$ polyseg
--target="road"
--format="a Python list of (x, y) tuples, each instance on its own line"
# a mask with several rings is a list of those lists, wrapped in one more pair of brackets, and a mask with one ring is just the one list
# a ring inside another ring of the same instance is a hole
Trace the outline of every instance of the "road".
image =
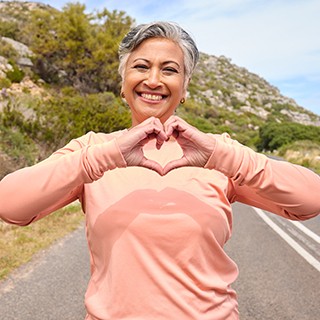
[[(249, 320), (253, 319), (262, 320), (319, 320), (320, 302), (319, 296), (320, 288), (319, 271), (302, 257), (268, 225), (261, 218), (254, 209), (237, 203), (234, 211), (234, 233), (226, 248), (229, 254), (238, 265), (240, 273), (234, 287), (237, 290), (241, 320)], [(290, 221), (268, 214), (275, 223), (314, 257), (320, 262), (320, 244), (311, 239), (293, 225)], [(320, 235), (320, 216), (303, 224), (310, 230)]]
[[(234, 286), (238, 293), (241, 320), (319, 320), (319, 291), (320, 287), (318, 266), (307, 261), (270, 227), (254, 209), (240, 204), (234, 204), (234, 228), (233, 236), (226, 247), (227, 252), (238, 264), (240, 271), (239, 277)], [(87, 245), (85, 240), (83, 226), (49, 249), (36, 256), (33, 261), (12, 274), (10, 278), (0, 284), (0, 319), (12, 320), (83, 320), (85, 316), (83, 299), (89, 276)], [(320, 246), (318, 242), (320, 233), (320, 216), (302, 224), (314, 233), (308, 235), (297, 226), (286, 220), (264, 213), (275, 224), (306, 251), (319, 263), (320, 259)]]
[(7, 320), (83, 320), (86, 314), (83, 301), (85, 292), (89, 277), (89, 268), (87, 246), (84, 235), (84, 229), (82, 227), (55, 244), (49, 249), (42, 252), (34, 258), (32, 262), (14, 272), (9, 279), (0, 284), (0, 319)]

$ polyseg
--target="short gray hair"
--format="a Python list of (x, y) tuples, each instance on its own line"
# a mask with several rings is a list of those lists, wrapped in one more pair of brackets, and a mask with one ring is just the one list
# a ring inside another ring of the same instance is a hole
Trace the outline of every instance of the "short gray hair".
[(154, 22), (147, 24), (141, 24), (131, 29), (121, 42), (119, 48), (119, 58), (120, 62), (119, 67), (119, 72), (123, 80), (124, 77), (124, 72), (126, 63), (130, 54), (145, 40), (152, 38), (165, 38), (173, 41), (179, 45), (184, 54), (184, 60), (185, 78), (190, 79), (193, 72), (199, 59), (199, 52), (195, 43), (191, 36), (177, 24), (172, 22)]

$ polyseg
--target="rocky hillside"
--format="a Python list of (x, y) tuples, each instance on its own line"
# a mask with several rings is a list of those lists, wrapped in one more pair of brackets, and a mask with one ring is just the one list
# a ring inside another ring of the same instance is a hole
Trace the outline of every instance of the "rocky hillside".
[(20, 26), (28, 20), (30, 16), (30, 11), (36, 10), (39, 9), (44, 9), (50, 11), (56, 11), (56, 9), (55, 9), (49, 5), (44, 4), (36, 2), (20, 1), (4, 1), (0, 0), (0, 17), (2, 21), (14, 21), (19, 22), (19, 26)]
[(282, 95), (279, 89), (269, 84), (266, 80), (242, 67), (232, 64), (231, 59), (224, 56), (217, 57), (213, 55), (201, 54), (200, 62), (194, 77), (192, 89), (192, 95), (196, 100), (205, 101), (210, 105), (225, 109), (238, 115), (242, 115), (246, 113), (252, 113), (263, 120), (267, 120), (270, 116), (277, 115), (277, 120), (281, 121), (285, 119), (302, 124), (320, 126), (320, 116), (314, 114), (298, 105), (292, 98)]
[[(33, 2), (11, 1), (0, 1), (0, 131), (1, 135), (0, 146), (0, 176), (20, 166), (32, 163), (58, 145), (53, 143), (52, 132), (48, 127), (56, 125), (55, 119), (60, 117), (67, 120), (73, 128), (82, 128), (68, 133), (64, 127), (57, 139), (62, 143), (72, 137), (71, 132), (75, 135), (90, 130), (99, 130), (106, 131), (116, 127), (113, 123), (111, 127), (101, 127), (90, 110), (81, 118), (94, 117), (93, 121), (79, 124), (75, 118), (79, 117), (78, 105), (95, 105), (106, 98), (105, 94), (108, 84), (111, 89), (107, 104), (114, 105), (122, 104), (116, 98), (119, 94), (118, 87), (107, 83), (105, 87), (93, 86), (90, 92), (81, 92), (81, 88), (87, 88), (90, 81), (100, 83), (109, 77), (116, 81), (117, 66), (112, 58), (104, 73), (98, 73), (101, 69), (101, 61), (89, 61), (93, 66), (96, 62), (99, 68), (89, 70), (87, 75), (83, 64), (78, 77), (78, 65), (70, 57), (61, 63), (65, 49), (57, 37), (57, 32), (64, 32), (63, 28), (41, 34), (41, 30), (36, 30), (34, 26), (41, 28), (41, 22), (30, 27), (33, 12), (40, 9), (51, 19), (59, 11), (49, 6)], [(227, 131), (241, 142), (254, 148), (261, 149), (261, 132), (266, 123), (275, 123), (280, 124), (293, 123), (305, 126), (310, 131), (316, 132), (320, 126), (320, 116), (315, 114), (300, 106), (292, 98), (282, 95), (278, 88), (271, 85), (260, 76), (232, 63), (231, 59), (224, 56), (217, 56), (201, 53), (199, 63), (189, 87), (187, 102), (178, 109), (179, 114), (201, 130), (211, 132)], [(315, 167), (320, 166), (319, 142), (316, 137), (311, 143), (309, 149), (303, 152), (314, 155), (305, 164), (316, 161)], [(75, 12), (82, 17), (81, 23), (91, 27), (91, 21), (83, 12), (79, 4), (69, 8), (68, 14), (75, 20)], [(43, 50), (56, 46), (54, 50), (41, 54), (41, 50), (30, 41), (38, 37), (47, 37)], [(98, 115), (99, 119), (105, 119), (108, 111), (106, 105), (102, 104)], [(294, 154), (300, 153), (303, 144), (294, 146)], [(86, 55), (91, 52), (93, 57), (99, 56), (90, 48), (86, 48)], [(91, 41), (79, 40), (77, 35), (75, 44), (89, 43)], [(123, 116), (119, 121), (124, 127), (127, 118)], [(58, 114), (61, 110), (61, 104), (67, 111), (62, 115)], [(57, 77), (50, 77), (50, 70), (56, 72)], [(113, 17), (114, 24), (119, 28), (119, 21)], [(70, 95), (71, 86), (77, 93)], [(296, 140), (290, 139), (285, 143), (288, 145)], [(72, 81), (66, 76), (72, 72)], [(52, 112), (57, 105), (56, 113)], [(50, 37), (56, 41), (51, 43)], [(41, 106), (37, 110), (34, 105)], [(289, 150), (285, 149), (282, 156)], [(69, 93), (63, 97), (63, 92)], [(89, 82), (81, 83), (84, 79)], [(96, 30), (91, 34), (96, 34)], [(52, 59), (56, 55), (57, 59)]]

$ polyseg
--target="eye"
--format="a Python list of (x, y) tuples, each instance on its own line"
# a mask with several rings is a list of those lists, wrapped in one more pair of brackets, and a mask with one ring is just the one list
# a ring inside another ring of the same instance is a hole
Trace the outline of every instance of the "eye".
[(148, 66), (143, 64), (138, 64), (137, 66), (136, 64), (133, 68), (143, 72), (147, 70), (148, 68)]
[(178, 73), (178, 70), (173, 67), (165, 67), (163, 70), (164, 73), (168, 75)]

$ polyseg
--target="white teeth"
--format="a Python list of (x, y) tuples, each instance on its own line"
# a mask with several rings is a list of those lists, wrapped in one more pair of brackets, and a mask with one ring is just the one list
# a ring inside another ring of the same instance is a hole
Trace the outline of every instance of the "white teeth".
[(158, 95), (150, 94), (142, 93), (141, 96), (146, 99), (150, 100), (159, 101), (162, 99), (162, 95)]

